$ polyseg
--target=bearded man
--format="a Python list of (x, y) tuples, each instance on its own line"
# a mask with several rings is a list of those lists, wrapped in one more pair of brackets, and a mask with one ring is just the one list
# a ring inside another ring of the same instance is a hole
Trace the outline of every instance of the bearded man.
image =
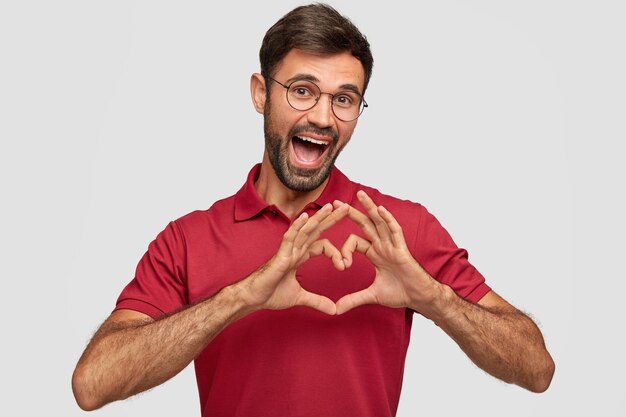
[(245, 184), (235, 195), (217, 202), (209, 210), (193, 212), (170, 223), (154, 240), (139, 264), (134, 278), (122, 292), (115, 309), (90, 342), (73, 373), (73, 389), (80, 408), (91, 410), (162, 384), (194, 360), (203, 416), (394, 416), (398, 406), (413, 314), (418, 312), (444, 330), (478, 366), (498, 378), (536, 392), (548, 389), (555, 367), (535, 323), (495, 293), (442, 226), (422, 205), (388, 196), (372, 188), (352, 182), (334, 166), (337, 157), (349, 141), (367, 104), (364, 97), (374, 63), (367, 40), (350, 21), (328, 6), (316, 4), (293, 9), (267, 31), (260, 52), (261, 72), (252, 75), (250, 84), (253, 106), (264, 117), (265, 151), (261, 163), (251, 169)]

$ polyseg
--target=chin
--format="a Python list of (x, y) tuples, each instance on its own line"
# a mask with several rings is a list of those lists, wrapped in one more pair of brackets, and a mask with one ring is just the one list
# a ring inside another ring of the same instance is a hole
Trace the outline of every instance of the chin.
[(305, 168), (294, 166), (290, 164), (286, 167), (277, 169), (274, 167), (277, 176), (286, 187), (292, 190), (300, 192), (308, 192), (313, 191), (321, 186), (329, 176), (335, 163), (331, 163), (329, 164), (325, 164), (317, 168)]

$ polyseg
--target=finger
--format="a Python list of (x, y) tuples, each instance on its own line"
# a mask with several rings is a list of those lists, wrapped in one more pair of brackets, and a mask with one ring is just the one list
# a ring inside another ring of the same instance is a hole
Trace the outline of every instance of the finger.
[(373, 200), (369, 197), (365, 191), (359, 190), (357, 193), (357, 197), (365, 209), (369, 217), (375, 226), (378, 234), (379, 238), (384, 241), (391, 241), (391, 232), (390, 232), (386, 222), (381, 216), (376, 205)]
[(291, 225), (288, 229), (283, 236), (283, 240), (281, 246), (290, 251), (292, 248), (297, 235), (309, 219), (308, 214), (303, 212)]
[[(322, 208), (325, 210), (329, 209), (332, 210), (328, 215), (325, 214), (316, 219), (316, 224), (313, 224), (314, 229), (308, 230), (309, 225), (307, 224), (305, 232), (307, 232), (306, 239), (302, 245), (309, 245), (316, 241), (322, 233), (334, 225), (340, 220), (347, 215), (349, 209), (349, 205), (343, 205), (334, 210), (333, 207), (329, 202), (326, 209), (326, 205)], [(311, 217), (311, 221), (317, 214)]]
[(295, 305), (306, 306), (317, 310), (330, 315), (336, 315), (336, 304), (327, 297), (312, 293), (302, 288), (296, 300)]
[(334, 265), (338, 270), (343, 271), (345, 268), (345, 266), (342, 254), (328, 239), (322, 239), (313, 243), (310, 247), (308, 253), (310, 257), (324, 255), (331, 259)]
[(322, 233), (334, 225), (348, 214), (350, 208), (349, 204), (341, 203), (336, 206), (333, 203), (333, 210), (331, 214), (323, 220), (320, 223), (318, 227), (319, 232)]
[(320, 234), (319, 227), (322, 221), (332, 214), (332, 206), (330, 203), (325, 205), (312, 216), (306, 222), (299, 230), (294, 240), (294, 247), (301, 248), (313, 241), (317, 240)]
[(339, 200), (334, 200), (333, 203), (332, 203), (334, 208), (336, 209), (345, 204), (347, 204)]
[(371, 246), (370, 242), (362, 237), (357, 235), (351, 234), (346, 240), (342, 246), (341, 253), (346, 268), (351, 267), (353, 260), (353, 253), (356, 251), (365, 254)]
[(378, 210), (381, 216), (386, 223), (389, 230), (391, 234), (391, 238), (394, 246), (399, 247), (406, 247), (406, 242), (404, 237), (402, 228), (393, 215), (383, 206), (379, 206)]
[(347, 217), (359, 226), (370, 240), (374, 240), (378, 238), (378, 233), (374, 224), (367, 215), (361, 212), (357, 209), (351, 206), (346, 203), (343, 203), (349, 207)]
[(336, 314), (342, 314), (355, 308), (362, 305), (373, 304), (377, 304), (377, 299), (374, 292), (371, 287), (370, 287), (363, 290), (353, 293), (347, 295), (338, 300), (336, 304)]

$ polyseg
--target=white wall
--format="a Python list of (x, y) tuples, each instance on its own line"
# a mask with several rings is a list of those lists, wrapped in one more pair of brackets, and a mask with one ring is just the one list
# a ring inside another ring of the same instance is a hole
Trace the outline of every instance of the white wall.
[[(483, 416), (624, 415), (620, 383), (625, 372), (622, 297), (624, 286), (624, 156), (626, 102), (624, 4), (618, 1), (459, 1), (405, 2), (336, 1), (334, 7), (351, 18), (370, 39), (375, 58), (374, 74), (366, 97), (370, 105), (338, 164), (353, 179), (379, 188), (383, 192), (422, 202), (439, 218), (499, 293), (538, 320), (558, 367), (551, 389), (537, 396), (497, 381), (474, 367), (453, 342), (431, 323), (416, 317), (398, 416), (448, 416), (458, 413)], [(84, 415), (72, 401), (70, 374), (90, 335), (108, 314), (147, 245), (168, 221), (235, 192), (262, 151), (262, 121), (249, 104), (248, 79), (258, 68), (258, 49), (265, 30), (299, 1), (212, 4), (206, 1), (8, 2), (0, 4), (0, 182), (2, 192), (0, 246), (3, 305), (1, 319), (3, 400), (0, 415)], [(93, 413), (98, 416), (137, 415), (200, 415), (193, 371), (189, 368), (176, 378), (151, 392)]]

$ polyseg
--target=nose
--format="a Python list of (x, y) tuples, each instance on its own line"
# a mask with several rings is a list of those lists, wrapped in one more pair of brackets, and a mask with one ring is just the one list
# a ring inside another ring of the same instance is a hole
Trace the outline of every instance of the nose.
[(332, 102), (331, 104), (332, 96), (328, 93), (321, 93), (321, 94), (315, 106), (309, 110), (307, 116), (309, 122), (321, 128), (331, 127), (334, 123), (334, 115), (332, 109)]

